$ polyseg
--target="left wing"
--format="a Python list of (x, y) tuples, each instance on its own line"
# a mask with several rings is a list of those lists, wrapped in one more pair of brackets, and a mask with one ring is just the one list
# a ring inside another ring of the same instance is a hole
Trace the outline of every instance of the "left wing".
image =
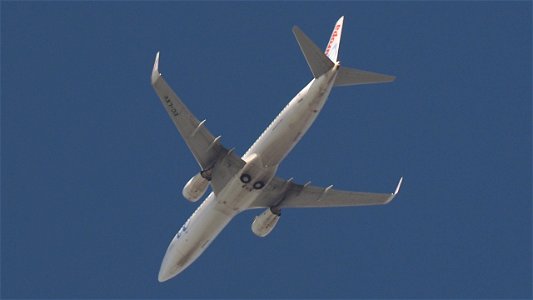
[(198, 120), (175, 93), (163, 78), (158, 69), (159, 59), (159, 52), (157, 52), (151, 77), (151, 83), (167, 112), (204, 173), (206, 178), (211, 181), (212, 186), (215, 193), (221, 190), (231, 178), (244, 166), (245, 162), (231, 151), (221, 145), (219, 136), (215, 138), (205, 126), (205, 121), (199, 122)]
[(389, 203), (398, 193), (403, 180), (401, 177), (394, 193), (371, 193), (355, 192), (336, 190), (330, 186), (325, 188), (313, 186), (308, 184), (302, 185), (293, 183), (292, 179), (284, 180), (276, 177), (265, 187), (265, 191), (261, 194), (249, 208), (262, 208), (266, 207), (285, 208), (337, 207), (372, 205), (380, 205)]

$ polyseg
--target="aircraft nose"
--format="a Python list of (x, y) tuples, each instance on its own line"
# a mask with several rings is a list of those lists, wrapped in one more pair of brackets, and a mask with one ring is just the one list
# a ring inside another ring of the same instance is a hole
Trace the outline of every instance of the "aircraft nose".
[(179, 267), (177, 263), (178, 259), (180, 259), (181, 255), (182, 254), (176, 251), (177, 252), (171, 253), (167, 253), (164, 258), (161, 265), (158, 276), (158, 280), (159, 282), (163, 282), (168, 280), (174, 277), (180, 273), (183, 269), (184, 268)]
[(162, 282), (166, 281), (175, 276), (180, 272), (181, 272), (181, 268), (179, 268), (177, 262), (182, 255), (180, 251), (177, 248), (175, 244), (177, 239), (173, 239), (170, 244), (166, 252), (161, 264), (158, 276), (158, 282)]
[(168, 280), (173, 277), (174, 273), (173, 275), (168, 268), (165, 268), (161, 267), (161, 268), (158, 275), (158, 281), (160, 282), (164, 282)]

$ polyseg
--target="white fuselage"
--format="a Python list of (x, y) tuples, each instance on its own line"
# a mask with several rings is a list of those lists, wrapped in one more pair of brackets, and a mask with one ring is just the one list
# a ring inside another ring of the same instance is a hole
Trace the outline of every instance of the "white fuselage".
[[(337, 76), (339, 65), (338, 63), (329, 71), (313, 80), (296, 95), (261, 135), (242, 158), (247, 164), (244, 169), (251, 170), (255, 178), (259, 177), (266, 185), (273, 178), (280, 163), (299, 141), (315, 120), (325, 103)], [(236, 214), (248, 208), (251, 204), (261, 193), (263, 189), (253, 189), (249, 184), (243, 186), (239, 173), (231, 179), (217, 196), (212, 191), (205, 200), (185, 223), (171, 241), (162, 262), (158, 277), (159, 281), (165, 281), (177, 275), (197, 259)]]

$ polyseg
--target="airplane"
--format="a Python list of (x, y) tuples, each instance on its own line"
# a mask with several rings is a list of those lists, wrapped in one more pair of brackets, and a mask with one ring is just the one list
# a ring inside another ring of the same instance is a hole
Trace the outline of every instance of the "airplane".
[(344, 15), (336, 23), (325, 51), (321, 51), (299, 27), (294, 26), (292, 30), (314, 78), (291, 100), (242, 157), (238, 156), (233, 149), (229, 149), (222, 145), (220, 136), (216, 137), (206, 128), (206, 120), (199, 121), (166, 82), (159, 71), (159, 52), (157, 52), (151, 76), (151, 83), (166, 110), (200, 167), (200, 171), (185, 184), (182, 193), (187, 200), (195, 202), (203, 196), (210, 184), (212, 191), (174, 236), (167, 249), (161, 264), (158, 276), (159, 282), (164, 282), (180, 273), (198, 258), (232, 219), (240, 212), (251, 209), (265, 209), (262, 213), (255, 217), (251, 227), (253, 233), (261, 238), (267, 236), (276, 225), (284, 208), (337, 207), (388, 204), (398, 193), (403, 180), (401, 176), (394, 193), (368, 193), (337, 190), (330, 186), (324, 188), (307, 184), (294, 183), (292, 178), (287, 180), (275, 176), (278, 166), (303, 136), (318, 116), (327, 99), (332, 87), (390, 82), (396, 77), (341, 66), (337, 59), (343, 25)]

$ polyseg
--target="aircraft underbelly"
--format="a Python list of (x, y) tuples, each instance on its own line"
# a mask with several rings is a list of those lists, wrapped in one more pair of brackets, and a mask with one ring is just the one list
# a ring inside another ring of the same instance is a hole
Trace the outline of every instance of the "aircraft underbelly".
[(267, 166), (279, 165), (280, 163), (300, 140), (314, 122), (324, 105), (331, 90), (332, 84), (335, 77), (334, 71), (330, 76), (326, 76), (314, 80), (292, 99), (288, 105), (276, 119), (265, 133), (248, 152), (255, 153), (262, 157), (263, 163)]

